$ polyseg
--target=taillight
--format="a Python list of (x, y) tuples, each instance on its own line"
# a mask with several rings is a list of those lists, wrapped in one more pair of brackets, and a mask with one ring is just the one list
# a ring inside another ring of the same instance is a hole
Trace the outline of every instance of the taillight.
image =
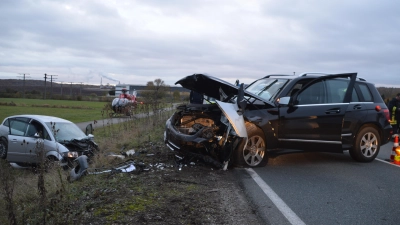
[(390, 122), (390, 114), (388, 109), (383, 109), (383, 112), (387, 120)]

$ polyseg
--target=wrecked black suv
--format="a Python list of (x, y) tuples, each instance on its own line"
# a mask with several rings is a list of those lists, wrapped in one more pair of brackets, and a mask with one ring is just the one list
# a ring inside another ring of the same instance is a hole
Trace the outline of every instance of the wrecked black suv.
[(214, 77), (203, 74), (196, 74), (188, 76), (176, 82), (186, 88), (220, 100), (209, 104), (188, 104), (178, 106), (177, 110), (167, 122), (164, 137), (166, 145), (171, 149), (191, 157), (199, 156), (225, 169), (230, 165), (249, 167), (257, 167), (266, 165), (269, 157), (273, 157), (286, 153), (310, 151), (319, 152), (334, 152), (341, 153), (345, 150), (349, 150), (350, 155), (354, 160), (362, 162), (369, 162), (375, 159), (381, 146), (389, 141), (391, 134), (388, 109), (373, 84), (367, 82), (363, 79), (357, 77), (357, 73), (337, 74), (307, 74), (298, 76), (288, 75), (269, 75), (253, 82), (245, 88), (243, 84), (239, 85), (234, 85)]

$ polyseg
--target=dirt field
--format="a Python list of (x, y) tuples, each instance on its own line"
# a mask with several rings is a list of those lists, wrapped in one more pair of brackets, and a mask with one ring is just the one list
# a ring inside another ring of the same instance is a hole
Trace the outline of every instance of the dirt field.
[[(77, 182), (84, 184), (83, 192), (88, 193), (80, 197), (76, 203), (75, 207), (84, 210), (81, 214), (80, 223), (89, 224), (261, 224), (251, 205), (246, 199), (234, 175), (233, 169), (225, 171), (216, 169), (200, 161), (192, 160), (188, 164), (184, 164), (180, 171), (176, 165), (174, 153), (161, 144), (156, 147), (152, 146), (144, 149), (138, 149), (132, 159), (139, 160), (143, 163), (142, 170), (138, 167), (137, 172), (125, 173), (113, 173), (98, 175), (87, 175)], [(106, 187), (104, 183), (110, 183)]]

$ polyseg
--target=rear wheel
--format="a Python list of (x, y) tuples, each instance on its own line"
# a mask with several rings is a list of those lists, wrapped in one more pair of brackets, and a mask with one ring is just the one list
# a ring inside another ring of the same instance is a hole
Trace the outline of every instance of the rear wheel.
[(378, 132), (375, 128), (371, 127), (364, 127), (359, 131), (357, 135), (353, 146), (349, 151), (351, 157), (355, 160), (361, 162), (370, 162), (374, 160), (378, 154), (379, 153), (380, 145), (380, 136)]
[(0, 158), (5, 159), (7, 155), (8, 149), (8, 141), (4, 138), (0, 138)]
[(235, 163), (237, 166), (248, 167), (261, 167), (266, 165), (268, 161), (267, 153), (266, 148), (266, 143), (265, 139), (264, 134), (260, 128), (255, 125), (251, 123), (246, 123), (246, 128), (248, 136), (248, 140), (247, 144), (245, 143), (241, 144), (236, 150), (235, 155)]

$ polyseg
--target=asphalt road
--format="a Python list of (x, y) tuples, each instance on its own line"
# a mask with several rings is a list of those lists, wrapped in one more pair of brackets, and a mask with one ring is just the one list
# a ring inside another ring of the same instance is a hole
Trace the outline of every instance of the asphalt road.
[(400, 224), (400, 170), (399, 166), (386, 162), (390, 157), (393, 145), (392, 141), (382, 147), (377, 159), (370, 163), (361, 163), (353, 161), (347, 152), (343, 154), (319, 153), (304, 153), (285, 155), (270, 160), (266, 167), (251, 169), (235, 169), (237, 174), (248, 197), (253, 203), (259, 215), (269, 224), (377, 224)]

